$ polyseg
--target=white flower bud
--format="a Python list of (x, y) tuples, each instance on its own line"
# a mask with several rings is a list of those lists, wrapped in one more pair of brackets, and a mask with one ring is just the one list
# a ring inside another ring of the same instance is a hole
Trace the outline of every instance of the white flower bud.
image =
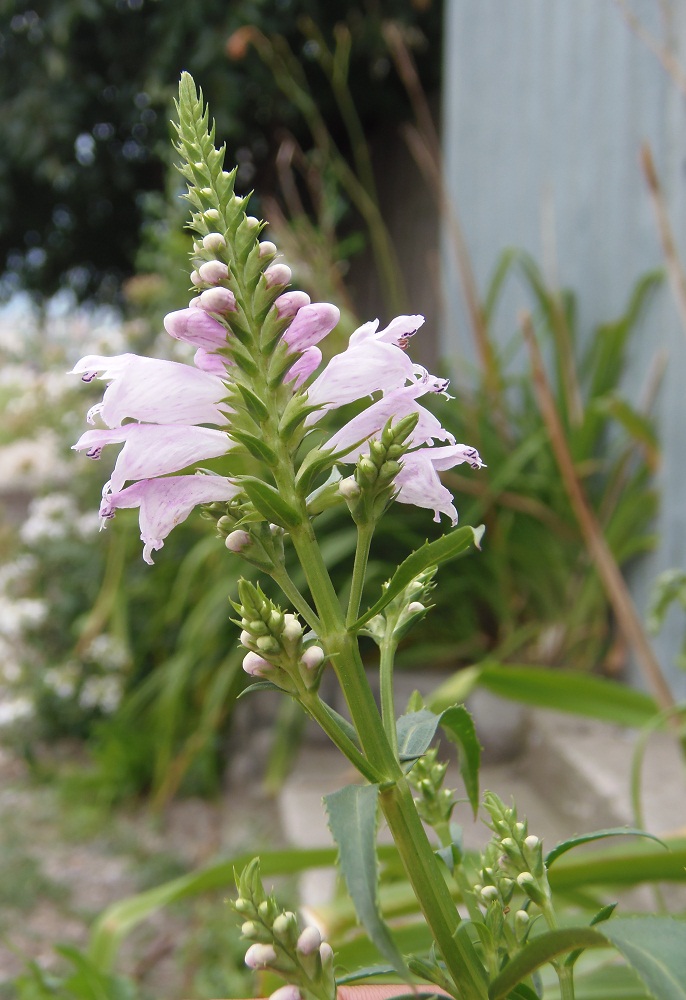
[(412, 614), (420, 612), (425, 610), (424, 606), (421, 602), (415, 601), (410, 603), (407, 607), (407, 611)]
[(309, 647), (304, 651), (300, 661), (303, 666), (310, 670), (314, 670), (321, 664), (325, 657), (325, 653), (321, 647), (314, 645)]
[(212, 285), (217, 284), (228, 277), (228, 266), (224, 263), (218, 260), (212, 260), (204, 263), (199, 267), (198, 272), (203, 282)]
[(198, 271), (197, 270), (193, 270), (190, 275), (190, 279), (193, 284), (197, 286), (202, 285), (203, 281)]
[(539, 838), (534, 835), (528, 835), (524, 841), (524, 845), (530, 850), (534, 850), (539, 846), (540, 842)]
[(242, 666), (244, 671), (251, 676), (261, 677), (265, 676), (265, 673), (272, 669), (272, 664), (254, 652), (250, 651), (246, 655), (243, 660)]
[(310, 955), (319, 950), (322, 943), (321, 935), (317, 928), (313, 926), (308, 926), (303, 930), (298, 939), (297, 944), (297, 951), (306, 956)]
[(254, 936), (257, 930), (257, 925), (252, 921), (247, 921), (242, 924), (241, 931), (242, 935), (248, 939)]
[(245, 957), (245, 964), (250, 968), (256, 970), (266, 968), (276, 960), (276, 952), (271, 944), (255, 943), (248, 948)]
[(203, 236), (202, 243), (203, 247), (207, 250), (214, 253), (226, 246), (226, 241), (223, 235), (217, 232), (213, 232)]
[[(209, 221), (218, 221), (220, 217), (219, 213), (217, 209), (212, 208), (207, 210), (203, 213), (204, 218)], [(211, 188), (203, 188), (202, 193), (209, 197), (213, 193)]]
[(240, 634), (239, 641), (243, 646), (247, 646), (254, 641), (254, 637), (249, 631), (243, 630)]
[(301, 637), (303, 633), (303, 629), (299, 622), (292, 615), (288, 621), (289, 615), (285, 615), (286, 620), (281, 633), (282, 638), (286, 641), (293, 642), (297, 642)]
[(333, 961), (334, 953), (331, 945), (327, 942), (322, 942), (319, 952), (323, 967), (326, 967), (331, 965)]
[(275, 244), (269, 241), (264, 240), (259, 243), (259, 256), (262, 257), (275, 254), (277, 253), (277, 248)]
[(354, 477), (350, 477), (341, 480), (338, 485), (338, 490), (341, 495), (347, 499), (355, 499), (360, 495), (361, 491), (360, 487)]
[(245, 221), (250, 228), (254, 228), (260, 225), (260, 220), (253, 216), (246, 216)]
[(270, 996), (269, 1000), (302, 1000), (302, 995), (298, 987), (292, 984), (287, 984), (274, 991)]
[(499, 897), (499, 893), (496, 887), (491, 885), (487, 885), (482, 889), (480, 894), (482, 898), (487, 902), (493, 901)]
[(280, 263), (270, 265), (263, 273), (269, 288), (276, 285), (287, 285), (290, 283), (292, 274), (291, 270), (287, 265)]
[(235, 553), (239, 553), (249, 545), (252, 540), (249, 533), (241, 529), (237, 529), (229, 533), (225, 540), (225, 544), (228, 550)]

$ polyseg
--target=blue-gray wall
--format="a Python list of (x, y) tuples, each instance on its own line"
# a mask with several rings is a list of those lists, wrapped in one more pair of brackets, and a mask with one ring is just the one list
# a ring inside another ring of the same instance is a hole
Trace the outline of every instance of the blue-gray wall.
[[(686, 98), (643, 42), (633, 33), (615, 0), (446, 0), (446, 73), (443, 122), (448, 188), (462, 225), (479, 288), (483, 291), (501, 250), (511, 245), (529, 250), (552, 279), (578, 292), (581, 324), (585, 330), (620, 313), (637, 278), (664, 262), (639, 161), (640, 143), (649, 141), (666, 191), (671, 217), (686, 262)], [(661, 541), (657, 555), (639, 568), (632, 583), (640, 607), (644, 606), (647, 582), (668, 565), (686, 568), (686, 465), (683, 440), (686, 421), (686, 332), (680, 326), (667, 289), (652, 305), (640, 335), (634, 339), (625, 390), (634, 399), (658, 350), (668, 351), (669, 362), (658, 405), (664, 460), (659, 479), (664, 500), (659, 526)], [(661, 41), (667, 33), (686, 72), (686, 1), (627, 0), (643, 26)], [(458, 370), (475, 357), (457, 277), (446, 263), (448, 308), (443, 326), (443, 352), (455, 360)], [(660, 658), (680, 696), (686, 695), (686, 676), (672, 665), (683, 634), (683, 615), (674, 613), (657, 645)], [(508, 336), (515, 327), (518, 308), (527, 303), (523, 292), (512, 285), (499, 312), (499, 335)], [(450, 260), (450, 239), (445, 234), (444, 258)]]

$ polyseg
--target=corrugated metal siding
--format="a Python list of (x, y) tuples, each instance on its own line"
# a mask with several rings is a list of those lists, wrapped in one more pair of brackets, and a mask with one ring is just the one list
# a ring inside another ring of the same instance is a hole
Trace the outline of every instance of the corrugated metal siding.
[[(641, 142), (649, 141), (666, 188), (673, 222), (683, 247), (686, 216), (686, 101), (657, 60), (630, 29), (614, 0), (446, 0), (446, 77), (444, 101), (444, 130), (448, 185), (461, 221), (479, 287), (483, 293), (501, 250), (508, 246), (524, 247), (565, 286), (577, 291), (583, 329), (620, 313), (637, 278), (662, 263), (662, 255), (638, 159)], [(686, 340), (666, 292), (652, 310), (641, 336), (635, 340), (626, 390), (633, 395), (641, 384), (657, 348), (667, 347), (671, 361), (660, 402), (665, 464), (661, 479), (664, 495), (660, 552), (642, 568), (635, 584), (638, 601), (643, 602), (648, 579), (665, 566), (686, 566), (686, 465), (683, 442), (686, 419)], [(446, 262), (449, 307), (444, 324), (443, 352), (461, 362), (475, 358), (466, 317), (452, 266)], [(676, 614), (658, 648), (680, 694), (686, 693), (686, 677), (669, 666), (683, 635), (682, 617)], [(631, 0), (632, 10), (652, 35), (664, 37), (659, 0)], [(523, 291), (511, 285), (498, 318), (499, 335), (506, 336), (515, 328), (517, 310), (526, 303)], [(686, 68), (686, 2), (676, 0), (672, 6), (676, 40), (682, 65)], [(449, 260), (449, 243), (446, 237), (444, 258)]]

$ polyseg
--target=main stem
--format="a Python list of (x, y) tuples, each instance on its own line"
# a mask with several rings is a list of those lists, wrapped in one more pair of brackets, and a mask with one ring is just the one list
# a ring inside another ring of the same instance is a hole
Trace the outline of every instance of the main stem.
[(380, 785), (380, 804), (419, 904), (449, 971), (465, 1000), (486, 1000), (487, 986), (484, 970), (469, 939), (457, 934), (460, 918), (416, 809), (407, 781), (385, 733), (381, 718), (362, 664), (356, 639), (347, 632), (341, 606), (325, 566), (310, 522), (306, 521), (291, 531), (291, 538), (306, 575), (322, 626), (320, 640), (331, 661), (346, 699), (353, 724), (356, 728), (365, 757), (376, 770), (385, 776), (385, 782)]

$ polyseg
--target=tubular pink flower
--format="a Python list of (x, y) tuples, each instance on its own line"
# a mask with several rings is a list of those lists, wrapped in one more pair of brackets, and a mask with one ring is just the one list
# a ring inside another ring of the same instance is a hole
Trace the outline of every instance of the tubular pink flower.
[(234, 444), (225, 432), (205, 427), (178, 425), (127, 424), (114, 429), (99, 429), (85, 432), (72, 449), (79, 451), (86, 451), (88, 458), (99, 459), (103, 447), (115, 443), (123, 443), (109, 483), (105, 486), (105, 492), (119, 493), (128, 480), (152, 479), (182, 470), (197, 462), (227, 454)]
[(364, 324), (352, 334), (347, 348), (341, 354), (334, 356), (308, 390), (308, 400), (322, 409), (307, 419), (310, 424), (321, 418), (325, 410), (341, 406), (380, 390), (386, 392), (404, 385), (414, 374), (415, 366), (405, 352), (406, 341), (425, 322), (421, 315), (396, 317), (384, 330), (378, 331), (378, 320)]
[(320, 365), (322, 358), (322, 352), (318, 347), (313, 346), (304, 350), (302, 354), (289, 369), (284, 378), (285, 382), (294, 381), (296, 390), (300, 387)]
[(86, 356), (75, 365), (72, 374), (80, 374), (86, 382), (97, 376), (110, 383), (106, 389), (102, 401), (91, 408), (86, 418), (92, 424), (97, 413), (110, 428), (118, 427), (127, 417), (139, 421), (172, 424), (212, 423), (224, 426), (227, 422), (226, 412), (218, 405), (227, 395), (226, 385), (218, 378), (184, 364), (124, 354), (117, 357)]
[(276, 298), (274, 302), (274, 306), (277, 312), (280, 317), (289, 316), (293, 316), (302, 308), (310, 304), (310, 297), (305, 292), (294, 290), (295, 291), (286, 292)]
[(427, 373), (426, 378), (418, 378), (413, 384), (392, 390), (348, 422), (327, 442), (327, 446), (338, 452), (345, 452), (344, 463), (353, 463), (367, 450), (365, 442), (371, 437), (379, 434), (390, 418), (396, 421), (412, 413), (418, 413), (419, 420), (409, 439), (413, 445), (429, 444), (435, 439), (447, 441), (451, 444), (455, 444), (453, 435), (443, 428), (439, 420), (417, 401), (417, 397), (429, 391), (442, 391), (445, 382), (436, 383)]
[(210, 350), (226, 346), (228, 334), (227, 328), (207, 313), (204, 309), (197, 307), (191, 307), (175, 311), (166, 315), (163, 322), (165, 329), (169, 335), (176, 339), (188, 342), (197, 347)]
[(327, 303), (315, 303), (304, 306), (299, 309), (291, 323), (284, 333), (283, 338), (292, 353), (301, 352), (316, 344), (331, 332), (340, 320), (340, 310), (334, 305)]
[(402, 468), (395, 479), (395, 485), (400, 488), (395, 500), (434, 510), (434, 520), (438, 522), (441, 514), (446, 514), (450, 519), (453, 526), (457, 523), (458, 514), (453, 502), (452, 494), (440, 481), (438, 472), (468, 462), (473, 469), (481, 468), (483, 464), (476, 449), (463, 444), (456, 444), (446, 447), (424, 448), (406, 454), (402, 460)]
[(153, 563), (152, 552), (163, 548), (164, 540), (175, 526), (183, 522), (197, 504), (232, 499), (240, 489), (226, 478), (199, 474), (192, 476), (171, 476), (163, 478), (142, 480), (118, 492), (106, 495), (101, 502), (100, 514), (104, 519), (113, 517), (117, 509), (140, 507), (139, 522), (142, 540), (144, 544), (143, 558), (149, 564)]

